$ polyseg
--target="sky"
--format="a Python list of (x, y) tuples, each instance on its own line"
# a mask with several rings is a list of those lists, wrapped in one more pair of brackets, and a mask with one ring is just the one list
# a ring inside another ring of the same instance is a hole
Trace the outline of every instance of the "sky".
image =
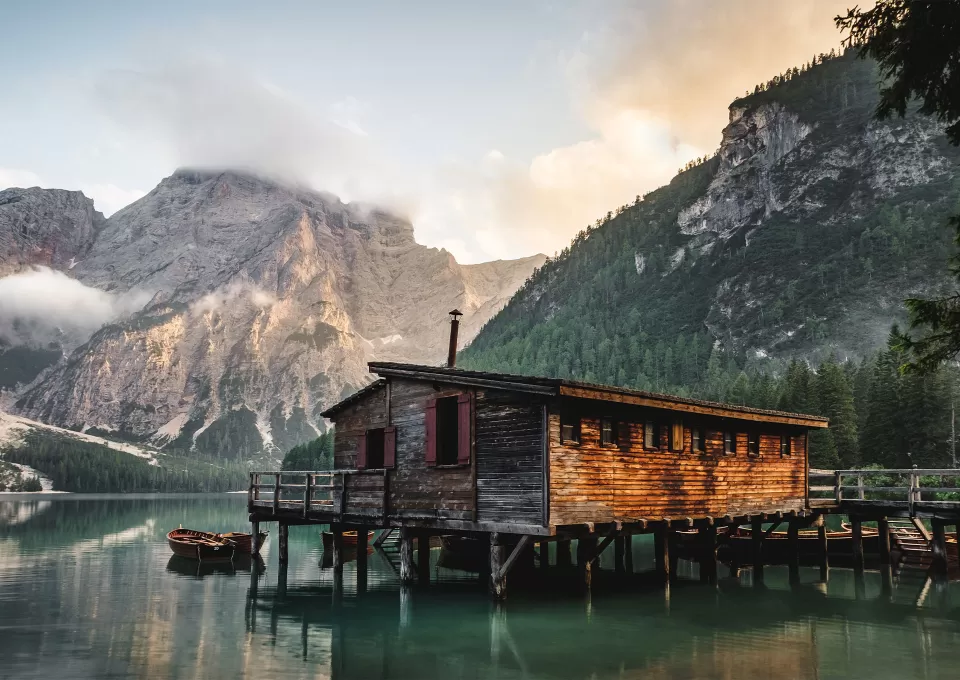
[(0, 108), (0, 186), (38, 186), (83, 190), (107, 216), (140, 197), (180, 166), (243, 168), (331, 192), (345, 200), (379, 204), (411, 219), (419, 243), (448, 250), (464, 263), (558, 252), (579, 231), (597, 218), (668, 181), (684, 163), (718, 148), (730, 101), (755, 85), (840, 43), (832, 19), (850, 3), (833, 0), (786, 2), (771, 0), (546, 0), (467, 2), (168, 0), (158, 3), (100, 0), (94, 2), (5, 0), (0, 62), (4, 64)]

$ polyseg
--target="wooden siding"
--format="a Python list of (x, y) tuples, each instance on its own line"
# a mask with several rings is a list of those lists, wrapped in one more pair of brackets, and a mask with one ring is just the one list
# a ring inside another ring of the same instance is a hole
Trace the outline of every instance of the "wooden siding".
[[(560, 414), (552, 412), (549, 418), (550, 470), (550, 524), (557, 525), (639, 519), (718, 517), (770, 510), (801, 510), (806, 502), (806, 436), (797, 430), (783, 430), (782, 426), (736, 421), (694, 421), (687, 417), (684, 422), (684, 448), (679, 452), (668, 450), (668, 427), (662, 427), (660, 449), (645, 449), (643, 445), (643, 423), (650, 414), (667, 426), (679, 415), (674, 412), (639, 410), (618, 414), (620, 440), (617, 446), (600, 447), (600, 415), (582, 416), (580, 445), (560, 442)], [(705, 451), (691, 452), (691, 425), (696, 423), (702, 425)], [(723, 454), (723, 430), (728, 427), (737, 434), (737, 454)], [(759, 458), (747, 456), (747, 433), (752, 431), (761, 433)], [(781, 430), (792, 436), (792, 455), (781, 458), (779, 444)]]
[(386, 389), (382, 388), (370, 393), (336, 414), (335, 418), (334, 447), (334, 467), (338, 469), (356, 469), (359, 438), (365, 434), (367, 429), (383, 428), (387, 426), (386, 405)]
[(425, 454), (426, 424), (425, 414), (428, 399), (459, 395), (464, 389), (449, 385), (441, 386), (426, 382), (393, 378), (391, 382), (391, 422), (396, 428), (396, 469), (390, 472), (390, 514), (394, 517), (475, 520), (475, 479), (473, 462), (466, 466), (449, 466), (427, 467)]
[(479, 391), (475, 403), (475, 446), (477, 469), (477, 513), (479, 521), (515, 522), (529, 524), (543, 524), (543, 404), (524, 395), (500, 391)]

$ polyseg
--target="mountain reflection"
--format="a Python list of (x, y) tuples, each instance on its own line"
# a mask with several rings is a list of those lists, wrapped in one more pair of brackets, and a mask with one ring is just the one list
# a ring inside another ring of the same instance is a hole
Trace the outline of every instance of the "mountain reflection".
[[(431, 586), (401, 590), (389, 557), (378, 552), (370, 556), (368, 578), (358, 581), (355, 563), (347, 563), (341, 580), (324, 567), (317, 527), (291, 527), (289, 569), (279, 571), (268, 541), (264, 562), (240, 558), (232, 564), (203, 564), (171, 557), (164, 534), (178, 525), (221, 531), (246, 529), (243, 496), (67, 497), (0, 503), (0, 678), (101, 677), (164, 678), (252, 677), (267, 678), (693, 678), (954, 677), (960, 638), (960, 584), (935, 584), (905, 573), (888, 582), (875, 572), (858, 581), (849, 570), (833, 569), (824, 583), (817, 570), (803, 570), (800, 585), (790, 586), (786, 570), (769, 568), (765, 588), (751, 585), (749, 571), (711, 587), (686, 579), (667, 590), (636, 584), (627, 588), (596, 588), (592, 596), (557, 590), (537, 591), (513, 588), (505, 605), (492, 604), (478, 575), (446, 568), (434, 550)], [(635, 540), (637, 567), (653, 560), (648, 544)], [(693, 566), (683, 565), (679, 573), (694, 576)]]

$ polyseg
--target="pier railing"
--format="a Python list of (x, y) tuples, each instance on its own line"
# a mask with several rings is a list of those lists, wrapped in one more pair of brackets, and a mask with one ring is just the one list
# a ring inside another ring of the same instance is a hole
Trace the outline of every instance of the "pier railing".
[(296, 512), (305, 517), (320, 515), (341, 518), (346, 514), (365, 515), (383, 514), (385, 505), (386, 470), (332, 470), (328, 471), (267, 471), (251, 472), (248, 493), (248, 507), (271, 510), (273, 514)]
[(815, 506), (853, 504), (905, 508), (912, 514), (918, 505), (928, 508), (960, 508), (960, 469), (903, 469), (810, 470), (810, 505)]

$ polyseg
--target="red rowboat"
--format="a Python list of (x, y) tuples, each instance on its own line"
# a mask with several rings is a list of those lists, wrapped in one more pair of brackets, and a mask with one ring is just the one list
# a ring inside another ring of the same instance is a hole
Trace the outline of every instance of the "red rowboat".
[[(238, 553), (253, 554), (252, 534), (237, 532), (229, 532), (220, 535), (231, 541), (235, 544)], [(267, 532), (260, 532), (258, 536), (257, 548), (262, 547), (267, 537)]]
[[(348, 548), (357, 548), (358, 536), (357, 531), (345, 531), (343, 534), (343, 545)], [(324, 531), (322, 534), (323, 544), (324, 550), (332, 550), (333, 546), (333, 532)], [(375, 533), (376, 532), (372, 531), (368, 531), (368, 546)]]
[(181, 528), (172, 531), (167, 534), (168, 543), (174, 554), (182, 557), (204, 561), (231, 561), (237, 548), (234, 542), (217, 534)]

